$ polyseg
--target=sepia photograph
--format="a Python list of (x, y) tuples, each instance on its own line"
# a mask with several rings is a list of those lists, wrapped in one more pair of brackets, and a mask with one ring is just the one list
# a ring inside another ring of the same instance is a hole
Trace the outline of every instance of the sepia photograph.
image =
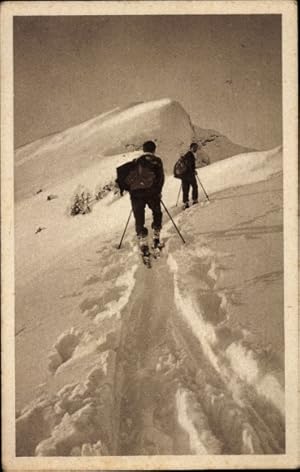
[[(1, 207), (4, 226), (2, 244), (2, 315), (4, 347), (4, 406), (6, 470), (57, 469), (156, 469), (249, 466), (296, 467), (297, 461), (298, 408), (297, 403), (298, 362), (297, 357), (297, 159), (296, 62), (288, 62), (296, 50), (296, 8), (293, 2), (229, 2), (192, 2), (6, 2), (0, 16), (6, 41), (3, 98), (8, 110), (1, 156)], [(293, 40), (288, 50), (287, 38)]]

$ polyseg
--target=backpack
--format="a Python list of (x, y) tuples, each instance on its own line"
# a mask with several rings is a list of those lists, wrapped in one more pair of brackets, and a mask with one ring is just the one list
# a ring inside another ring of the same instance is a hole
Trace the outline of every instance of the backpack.
[(142, 156), (136, 160), (133, 169), (129, 173), (125, 181), (128, 186), (130, 191), (150, 189), (153, 185), (155, 181), (155, 173), (151, 165), (144, 156)]
[(118, 174), (117, 182), (120, 188), (126, 190), (130, 191), (141, 190), (146, 190), (151, 188), (155, 182), (156, 175), (152, 167), (151, 163), (147, 160), (145, 154), (137, 159), (131, 162), (117, 168), (117, 176)]
[(126, 179), (130, 171), (133, 170), (134, 166), (134, 161), (130, 161), (116, 168), (117, 173), (117, 177), (116, 181), (115, 181), (120, 189), (121, 193), (125, 190), (127, 191), (131, 190), (126, 182)]
[(175, 178), (181, 179), (184, 177), (188, 170), (188, 166), (187, 161), (185, 157), (185, 155), (182, 155), (175, 164), (173, 172)]

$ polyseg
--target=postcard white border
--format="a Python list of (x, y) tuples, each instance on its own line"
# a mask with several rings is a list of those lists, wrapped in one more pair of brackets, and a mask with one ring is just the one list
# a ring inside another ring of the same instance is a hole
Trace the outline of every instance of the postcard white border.
[[(241, 0), (231, 1), (220, 1), (175, 1), (65, 2), (6, 2), (1, 5), (1, 221), (1, 264), (2, 352), (2, 462), (4, 470), (159, 470), (251, 468), (294, 468), (299, 465), (298, 448), (299, 415), (298, 404), (299, 368), (298, 351), (299, 334), (298, 327), (298, 238), (297, 199), (298, 194), (297, 169), (298, 160), (297, 143), (297, 3), (289, 0), (245, 1)], [(286, 453), (281, 455), (220, 455), (191, 456), (79, 457), (15, 458), (15, 413), (14, 400), (15, 396), (14, 379), (14, 228), (13, 150), (13, 16), (20, 15), (122, 15), (169, 14), (183, 15), (228, 14), (282, 14), (283, 104), (284, 203), (284, 274), (285, 343), (286, 409)]]

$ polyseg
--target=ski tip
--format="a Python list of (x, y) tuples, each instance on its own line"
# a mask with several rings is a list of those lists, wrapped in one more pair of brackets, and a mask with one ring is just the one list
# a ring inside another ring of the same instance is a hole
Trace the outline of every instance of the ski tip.
[(141, 255), (142, 261), (143, 263), (147, 268), (151, 268), (151, 258), (150, 256), (146, 256), (146, 257), (143, 255)]

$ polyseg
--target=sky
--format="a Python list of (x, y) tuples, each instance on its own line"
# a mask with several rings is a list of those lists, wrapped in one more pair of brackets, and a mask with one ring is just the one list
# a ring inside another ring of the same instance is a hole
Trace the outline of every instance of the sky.
[(167, 97), (179, 101), (190, 116), (194, 125), (219, 131), (236, 143), (256, 149), (269, 149), (282, 143), (281, 17), (277, 15), (166, 15), (148, 16), (59, 16), (14, 17), (14, 110), (15, 148), (19, 146), (82, 122), (118, 106), (125, 106), (132, 102), (153, 100)]

